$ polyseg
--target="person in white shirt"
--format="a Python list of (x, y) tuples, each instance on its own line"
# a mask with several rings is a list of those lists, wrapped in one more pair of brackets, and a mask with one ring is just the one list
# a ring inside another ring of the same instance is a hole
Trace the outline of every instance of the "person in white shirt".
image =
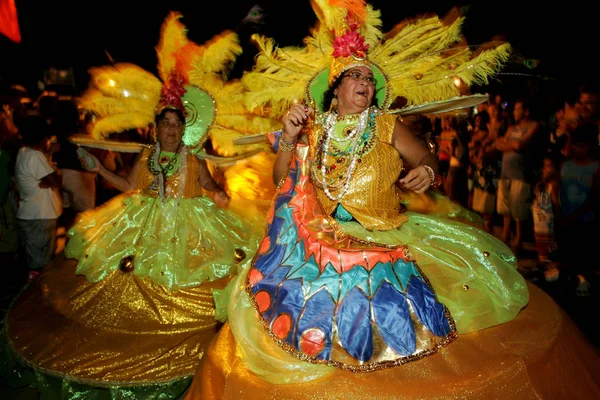
[(50, 146), (48, 125), (42, 117), (35, 115), (29, 115), (18, 125), (25, 146), (20, 149), (16, 158), (15, 171), (15, 179), (19, 195), (19, 200), (17, 212), (17, 225), (25, 259), (26, 265), (34, 274), (46, 266), (52, 259), (55, 248), (57, 221), (62, 212), (62, 202), (58, 191), (62, 183), (62, 177), (59, 170), (52, 165), (47, 156)]

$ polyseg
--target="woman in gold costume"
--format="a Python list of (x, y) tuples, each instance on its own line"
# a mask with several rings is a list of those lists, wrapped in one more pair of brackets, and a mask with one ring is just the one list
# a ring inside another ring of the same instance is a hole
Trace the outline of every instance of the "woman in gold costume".
[[(474, 56), (466, 46), (447, 48), (459, 38), (460, 17), (449, 25), (434, 17), (403, 23), (383, 38), (377, 28), (379, 14), (361, 1), (315, 0), (320, 23), (302, 49), (275, 49), (271, 41), (258, 38), (263, 51), (253, 71), (244, 76), (250, 106), (269, 106), (272, 113), (281, 115), (285, 128), (272, 137), (277, 156), (273, 174), (279, 188), (268, 215), (266, 233), (248, 271), (233, 282), (228, 304), (228, 320), (207, 351), (185, 399), (321, 398), (325, 399), (492, 398), (592, 398), (600, 393), (594, 365), (600, 358), (548, 296), (526, 283), (516, 269), (516, 258), (501, 241), (477, 228), (440, 215), (419, 213), (403, 207), (405, 192), (418, 197), (436, 182), (437, 161), (397, 116), (411, 109), (394, 110), (390, 105), (400, 95), (413, 104), (438, 101), (421, 110), (451, 108), (466, 99), (448, 99), (459, 94), (452, 80), (473, 83), (495, 72), (507, 57), (508, 44), (498, 44)], [(302, 96), (300, 82), (308, 86), (303, 102), (292, 101)], [(399, 180), (404, 162), (411, 170)]]
[[(203, 148), (209, 137), (215, 149), (233, 136), (276, 129), (277, 125), (243, 111), (239, 84), (226, 85), (221, 74), (241, 49), (233, 32), (225, 32), (203, 47), (187, 41), (180, 14), (172, 13), (165, 21), (158, 50), (160, 79), (134, 65), (125, 64), (91, 69), (91, 86), (80, 100), (81, 106), (99, 115), (93, 131), (96, 138), (76, 137), (72, 140), (83, 146), (111, 148), (117, 151), (139, 151), (131, 172), (126, 178), (110, 171), (80, 146), (78, 152), (86, 168), (96, 171), (123, 193), (95, 209), (82, 213), (68, 235), (65, 251), (17, 298), (8, 313), (4, 333), (7, 339), (6, 356), (14, 360), (10, 380), (24, 379), (50, 398), (97, 398), (168, 399), (178, 397), (188, 385), (206, 347), (221, 325), (215, 318), (213, 289), (224, 287), (235, 273), (249, 263), (259, 243), (261, 224), (256, 225), (248, 208), (253, 203), (230, 195), (213, 180), (207, 161), (231, 163), (248, 154), (250, 147), (238, 149), (243, 154), (237, 157), (229, 150), (230, 156), (209, 155)], [(156, 143), (151, 146), (113, 141), (105, 138), (109, 133), (154, 124)], [(248, 127), (232, 128), (238, 120), (247, 121)], [(235, 208), (244, 208), (244, 218)]]

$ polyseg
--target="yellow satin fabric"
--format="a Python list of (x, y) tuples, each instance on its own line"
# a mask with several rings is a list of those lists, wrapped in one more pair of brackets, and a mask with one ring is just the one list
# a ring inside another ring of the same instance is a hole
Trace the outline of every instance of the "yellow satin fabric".
[[(362, 156), (361, 161), (357, 163), (347, 192), (339, 202), (330, 200), (314, 179), (318, 199), (326, 215), (330, 215), (340, 203), (365, 228), (371, 230), (384, 230), (396, 228), (406, 221), (406, 217), (401, 213), (399, 189), (395, 184), (400, 174), (402, 167), (402, 160), (398, 152), (390, 143), (397, 115), (385, 114), (376, 117), (373, 133), (377, 135), (373, 149)], [(338, 163), (335, 175), (346, 175), (345, 167), (341, 172), (343, 163)], [(333, 195), (337, 195), (338, 190), (329, 190)], [(316, 135), (322, 135), (321, 129), (318, 129)]]
[(8, 337), (20, 360), (36, 369), (57, 376), (66, 377), (74, 381), (96, 385), (109, 384), (138, 384), (170, 382), (193, 374), (208, 344), (221, 326), (214, 318), (214, 306), (211, 289), (224, 287), (229, 279), (206, 283), (199, 287), (170, 292), (146, 279), (141, 279), (134, 274), (115, 271), (98, 283), (89, 283), (85, 277), (75, 275), (76, 260), (65, 260), (61, 254), (18, 299), (10, 311), (7, 318)]
[[(529, 285), (531, 296), (530, 304), (517, 318), (505, 324), (461, 336), (450, 346), (431, 356), (397, 367), (369, 373), (357, 374), (332, 368), (320, 379), (291, 384), (272, 384), (256, 376), (245, 367), (240, 347), (234, 340), (229, 323), (225, 324), (207, 351), (184, 400), (237, 399), (464, 399), (585, 399), (600, 398), (600, 355), (577, 329), (569, 318), (548, 296), (535, 286)], [(292, 359), (281, 349), (281, 362), (303, 363)], [(288, 375), (294, 375), (294, 363), (288, 366)]]

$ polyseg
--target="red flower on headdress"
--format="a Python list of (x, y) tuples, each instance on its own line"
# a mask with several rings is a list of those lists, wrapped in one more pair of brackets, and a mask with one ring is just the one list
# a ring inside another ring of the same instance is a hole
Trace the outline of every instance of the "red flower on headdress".
[(335, 38), (333, 44), (334, 51), (333, 53), (333, 57), (344, 57), (355, 56), (359, 58), (365, 58), (369, 47), (365, 42), (364, 36), (360, 35), (356, 29), (352, 29), (347, 31), (344, 35)]
[(161, 95), (159, 103), (160, 108), (170, 107), (180, 109), (185, 115), (185, 108), (183, 104), (182, 98), (186, 91), (185, 87), (187, 82), (181, 75), (175, 73), (170, 76), (168, 80), (163, 86), (161, 90)]

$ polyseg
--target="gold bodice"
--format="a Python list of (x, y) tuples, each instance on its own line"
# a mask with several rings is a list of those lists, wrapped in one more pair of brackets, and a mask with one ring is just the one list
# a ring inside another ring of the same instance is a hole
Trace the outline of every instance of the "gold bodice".
[[(393, 132), (397, 116), (392, 114), (384, 114), (376, 117), (373, 128), (374, 136), (368, 150), (359, 160), (350, 181), (348, 189), (343, 197), (338, 201), (331, 200), (325, 193), (318, 180), (312, 177), (315, 184), (318, 199), (326, 214), (331, 216), (339, 203), (365, 228), (371, 230), (386, 230), (396, 228), (408, 219), (402, 212), (399, 190), (396, 184), (402, 169), (402, 160), (397, 150), (391, 145)], [(337, 163), (335, 171), (340, 177), (345, 174), (348, 163)], [(322, 128), (317, 128), (314, 133), (316, 138), (323, 134)], [(334, 198), (339, 189), (330, 190)], [(334, 163), (330, 162), (325, 164), (329, 167)], [(312, 141), (318, 145), (319, 141)], [(321, 151), (317, 147), (315, 151)]]
[[(179, 170), (171, 175), (167, 176), (165, 183), (165, 193), (172, 193), (172, 198), (179, 193), (181, 184), (185, 184), (182, 195), (183, 198), (190, 198), (202, 196), (205, 193), (199, 183), (199, 160), (193, 155), (187, 154), (185, 171), (182, 171), (182, 164), (180, 160)], [(148, 166), (148, 159), (152, 153), (152, 148), (144, 148), (140, 161), (140, 167), (138, 171), (137, 182), (137, 190), (146, 195), (155, 197), (158, 196), (158, 190), (150, 188), (155, 178)]]

